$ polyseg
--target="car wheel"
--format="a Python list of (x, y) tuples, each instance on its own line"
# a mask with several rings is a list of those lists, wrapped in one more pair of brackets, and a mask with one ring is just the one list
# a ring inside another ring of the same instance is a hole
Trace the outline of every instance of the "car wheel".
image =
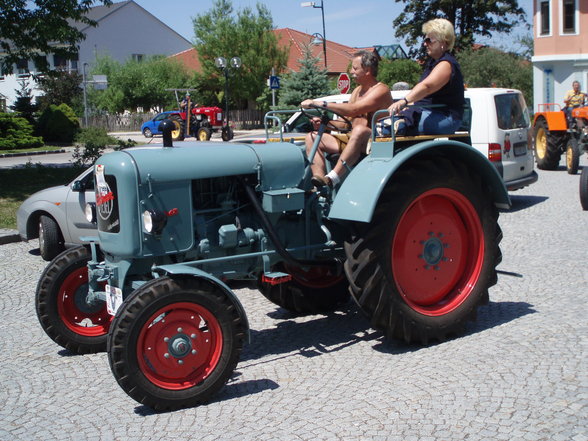
[(59, 227), (53, 218), (43, 215), (39, 219), (39, 246), (41, 257), (46, 261), (50, 261), (62, 251), (65, 249), (61, 237), (61, 233)]
[(143, 135), (147, 138), (151, 138), (153, 137), (153, 133), (152, 132), (149, 128), (145, 128), (143, 131)]

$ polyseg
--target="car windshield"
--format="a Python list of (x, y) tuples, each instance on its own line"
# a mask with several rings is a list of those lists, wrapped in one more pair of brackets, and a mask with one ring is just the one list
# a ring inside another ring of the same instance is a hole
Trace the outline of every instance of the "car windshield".
[(505, 130), (530, 127), (530, 117), (523, 96), (517, 93), (508, 93), (510, 94), (496, 95), (495, 97), (498, 125), (500, 129)]

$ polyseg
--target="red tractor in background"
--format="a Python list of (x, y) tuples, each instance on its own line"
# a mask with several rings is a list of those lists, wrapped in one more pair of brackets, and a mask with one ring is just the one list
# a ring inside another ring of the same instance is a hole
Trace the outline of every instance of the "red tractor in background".
[[(179, 111), (170, 112), (168, 117), (174, 124), (175, 128), (172, 132), (172, 139), (175, 141), (180, 141), (187, 137), (195, 137), (201, 141), (208, 141), (213, 133), (221, 129), (224, 141), (226, 129), (223, 125), (223, 110), (219, 107), (198, 107), (197, 103), (191, 101), (190, 92), (196, 89), (165, 89), (174, 92), (178, 103)], [(179, 93), (183, 93), (184, 99), (180, 100)]]
[(534, 116), (534, 148), (537, 167), (544, 170), (554, 170), (558, 167), (562, 153), (566, 154), (566, 168), (569, 174), (576, 174), (579, 167), (579, 159), (583, 151), (588, 151), (588, 106), (571, 109), (570, 117), (566, 117), (566, 113), (562, 110), (560, 105), (555, 103), (549, 103), (538, 105), (539, 110)]

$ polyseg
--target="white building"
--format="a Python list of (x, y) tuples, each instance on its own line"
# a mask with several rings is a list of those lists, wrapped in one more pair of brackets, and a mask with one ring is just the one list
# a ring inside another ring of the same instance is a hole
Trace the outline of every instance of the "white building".
[[(107, 55), (122, 63), (131, 58), (141, 61), (145, 56), (158, 55), (172, 55), (190, 48), (192, 44), (187, 40), (136, 3), (132, 0), (114, 4), (109, 7), (105, 6), (94, 7), (88, 12), (88, 17), (98, 23), (97, 27), (93, 27), (83, 24), (73, 24), (86, 35), (86, 39), (80, 42), (77, 60), (66, 60), (51, 54), (46, 55), (51, 68), (73, 70), (83, 73), (85, 64), (85, 69), (88, 73), (96, 57)], [(20, 82), (29, 80), (33, 96), (41, 95), (32, 80), (30, 74), (34, 72), (35, 66), (32, 60), (23, 60), (13, 66), (13, 74), (0, 75), (0, 99), (4, 98), (7, 106), (11, 106), (16, 98), (16, 91), (21, 89)]]

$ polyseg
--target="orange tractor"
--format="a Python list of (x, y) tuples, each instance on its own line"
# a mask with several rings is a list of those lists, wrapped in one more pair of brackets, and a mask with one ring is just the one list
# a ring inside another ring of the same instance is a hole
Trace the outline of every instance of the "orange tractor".
[(553, 170), (557, 169), (562, 154), (565, 153), (566, 161), (566, 168), (569, 174), (576, 174), (579, 167), (579, 161), (582, 151), (588, 151), (588, 106), (573, 108), (568, 118), (558, 103), (549, 103), (547, 104), (539, 104), (539, 111), (534, 116), (534, 148), (537, 167), (544, 170)]

